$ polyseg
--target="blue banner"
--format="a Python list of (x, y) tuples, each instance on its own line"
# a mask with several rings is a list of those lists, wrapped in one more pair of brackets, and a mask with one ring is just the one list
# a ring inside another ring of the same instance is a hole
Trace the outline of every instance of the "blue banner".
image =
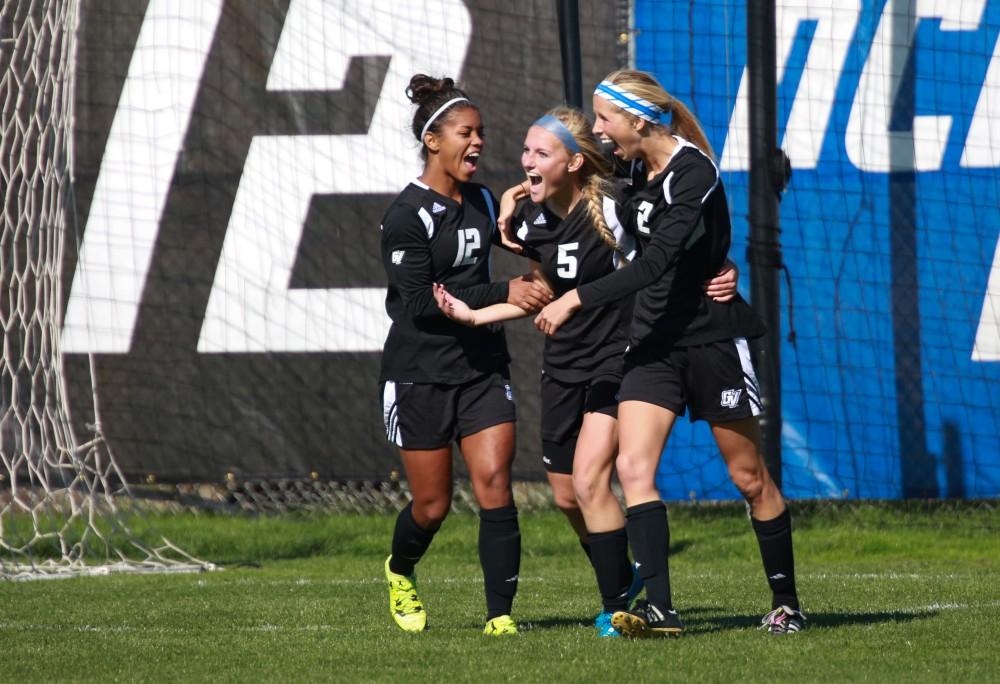
[[(839, 1), (779, 3), (776, 38), (778, 70), (778, 141), (792, 160), (794, 175), (781, 204), (782, 244), (793, 287), (782, 291), (783, 492), (790, 498), (996, 497), (1000, 492), (1000, 27), (1000, 1), (934, 2)], [(651, 72), (701, 119), (720, 163), (733, 215), (733, 258), (741, 267), (741, 288), (749, 300), (749, 271), (746, 262), (749, 147), (747, 142), (746, 3), (635, 0), (635, 66)], [(658, 486), (666, 499), (720, 499), (737, 497), (706, 425), (681, 421), (673, 432), (658, 474)]]

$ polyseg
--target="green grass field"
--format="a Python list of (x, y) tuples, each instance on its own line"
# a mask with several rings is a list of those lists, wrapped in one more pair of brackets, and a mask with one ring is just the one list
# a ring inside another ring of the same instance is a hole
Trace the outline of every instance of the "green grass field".
[(682, 638), (636, 641), (597, 639), (589, 622), (600, 606), (591, 570), (560, 514), (548, 512), (521, 515), (524, 554), (515, 613), (522, 633), (514, 638), (490, 639), (481, 635), (484, 608), (476, 548), (476, 518), (466, 513), (450, 517), (419, 569), (421, 595), (428, 612), (430, 629), (420, 636), (401, 633), (391, 621), (382, 572), (393, 516), (313, 515), (253, 518), (198, 514), (158, 517), (150, 524), (194, 555), (224, 564), (220, 572), (185, 575), (129, 575), (24, 583), (0, 582), (0, 637), (3, 681), (480, 681), (897, 681), (1000, 681), (1000, 507), (991, 505), (811, 504), (794, 506), (798, 582), (810, 628), (797, 635), (771, 637), (755, 628), (769, 601), (756, 546), (741, 507), (671, 506), (674, 599), (690, 630)]

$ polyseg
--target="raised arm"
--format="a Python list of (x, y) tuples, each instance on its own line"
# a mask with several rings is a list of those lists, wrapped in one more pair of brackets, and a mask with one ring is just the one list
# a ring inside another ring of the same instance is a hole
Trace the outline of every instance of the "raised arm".
[(716, 182), (714, 171), (710, 166), (692, 165), (671, 186), (671, 211), (651, 219), (658, 222), (641, 256), (628, 266), (570, 291), (544, 308), (535, 319), (536, 328), (552, 336), (579, 308), (591, 308), (617, 301), (657, 282), (669, 285), (675, 274), (675, 266), (692, 232), (696, 228), (701, 212), (701, 206)]
[[(510, 303), (501, 303), (477, 309), (470, 308), (467, 303), (450, 293), (443, 284), (434, 284), (433, 290), (436, 304), (445, 316), (462, 324), (473, 327), (526, 317), (534, 312)], [(534, 281), (540, 281), (544, 286), (549, 287), (541, 275), (539, 266), (537, 262), (532, 262), (533, 272), (529, 277)]]
[(523, 253), (523, 246), (511, 238), (511, 219), (514, 213), (517, 202), (528, 196), (527, 181), (523, 181), (504, 192), (501, 197), (497, 221), (497, 226), (502, 246), (512, 252), (518, 254)]

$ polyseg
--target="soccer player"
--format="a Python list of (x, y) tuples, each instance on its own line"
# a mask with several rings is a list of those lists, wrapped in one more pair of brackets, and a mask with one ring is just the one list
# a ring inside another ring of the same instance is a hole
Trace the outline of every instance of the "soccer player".
[[(610, 485), (617, 440), (617, 399), (629, 312), (629, 298), (624, 298), (575, 317), (565, 328), (546, 340), (541, 381), (543, 460), (557, 505), (564, 511), (584, 545), (595, 571), (603, 604), (595, 623), (601, 637), (619, 636), (610, 623), (613, 612), (625, 609), (638, 588), (628, 558), (624, 516)], [(549, 284), (557, 295), (612, 272), (635, 256), (635, 237), (625, 232), (619, 220), (621, 196), (606, 179), (612, 168), (592, 134), (589, 120), (578, 110), (558, 106), (534, 122), (526, 134), (521, 161), (530, 198), (520, 204), (508, 224), (521, 253), (531, 259), (536, 278)], [(439, 306), (451, 317), (472, 327), (530, 315), (518, 306), (500, 304), (475, 310), (442, 285), (434, 287)], [(729, 274), (729, 296), (735, 294), (735, 274)]]
[(432, 290), (433, 283), (442, 283), (477, 307), (505, 301), (531, 312), (552, 298), (546, 287), (522, 277), (506, 283), (490, 283), (489, 250), (496, 240), (496, 200), (487, 188), (471, 182), (483, 148), (483, 126), (479, 110), (450, 78), (436, 79), (420, 74), (412, 77), (406, 94), (417, 107), (411, 126), (425, 162), (421, 176), (409, 184), (389, 207), (382, 221), (381, 258), (388, 277), (386, 309), (392, 321), (383, 352), (380, 385), (387, 438), (398, 446), (413, 500), (398, 514), (386, 568), (393, 620), (406, 632), (420, 632), (426, 628), (426, 612), (417, 594), (414, 570), (450, 509), (452, 490), (451, 442), (458, 441), (480, 509), (479, 554), (484, 576), (487, 610), (486, 635), (517, 634), (517, 627), (510, 614), (517, 587), (520, 559), (520, 533), (511, 490), (511, 468), (515, 445), (515, 410), (508, 369), (509, 358), (501, 326), (472, 329), (449, 320), (437, 307)]
[(758, 389), (746, 339), (765, 334), (758, 317), (740, 296), (727, 303), (717, 303), (703, 293), (701, 283), (719, 270), (729, 249), (731, 228), (726, 197), (708, 142), (695, 117), (651, 76), (631, 69), (614, 72), (598, 85), (594, 93), (595, 133), (614, 145), (614, 154), (624, 160), (641, 160), (647, 183), (632, 196), (628, 221), (642, 245), (642, 255), (629, 266), (563, 294), (538, 314), (535, 325), (551, 336), (578, 310), (585, 312), (637, 292), (619, 396), (619, 453), (615, 465), (625, 494), (628, 539), (646, 587), (647, 600), (613, 615), (611, 624), (627, 636), (680, 634), (684, 627), (672, 605), (668, 566), (669, 534), (666, 511), (655, 485), (655, 474), (664, 446), (677, 417), (690, 409), (691, 419), (708, 421), (731, 478), (748, 503), (772, 597), (772, 608), (761, 623), (772, 634), (794, 633), (804, 626), (795, 584), (790, 515), (781, 494), (764, 465), (757, 418), (760, 408)]

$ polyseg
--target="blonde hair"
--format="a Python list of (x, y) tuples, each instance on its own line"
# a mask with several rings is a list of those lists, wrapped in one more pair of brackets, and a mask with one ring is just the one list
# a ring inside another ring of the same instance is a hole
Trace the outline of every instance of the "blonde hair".
[(611, 186), (607, 178), (613, 170), (611, 162), (607, 158), (592, 133), (592, 126), (585, 114), (574, 108), (560, 106), (545, 112), (560, 121), (572, 135), (578, 146), (584, 161), (580, 169), (581, 193), (590, 222), (603, 241), (618, 253), (624, 261), (625, 256), (605, 218), (603, 205), (605, 196), (612, 194)]
[[(631, 93), (656, 105), (671, 116), (670, 129), (699, 148), (710, 157), (714, 159), (714, 152), (699, 122), (692, 112), (679, 100), (670, 95), (651, 74), (637, 70), (623, 69), (612, 72), (604, 80), (624, 88)], [(632, 114), (622, 111), (626, 116), (637, 118)]]

